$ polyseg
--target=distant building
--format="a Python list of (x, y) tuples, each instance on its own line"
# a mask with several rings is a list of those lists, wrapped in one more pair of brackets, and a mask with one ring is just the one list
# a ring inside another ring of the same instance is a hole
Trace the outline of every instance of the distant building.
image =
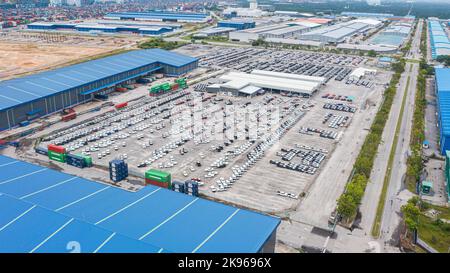
[(222, 21), (218, 22), (217, 27), (220, 27), (233, 28), (236, 30), (242, 30), (246, 29), (255, 28), (255, 22), (250, 20), (230, 20), (226, 21)]

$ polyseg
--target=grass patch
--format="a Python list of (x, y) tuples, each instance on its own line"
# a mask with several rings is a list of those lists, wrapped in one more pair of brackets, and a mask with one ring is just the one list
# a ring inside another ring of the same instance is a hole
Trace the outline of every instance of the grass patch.
[(438, 251), (442, 253), (448, 253), (450, 248), (450, 224), (437, 220), (430, 218), (425, 215), (421, 214), (419, 217), (418, 232), (420, 239), (424, 241), (432, 247)]
[(407, 92), (409, 87), (410, 81), (410, 77), (408, 76), (407, 82), (402, 101), (399, 117), (397, 121), (393, 143), (390, 151), (387, 169), (385, 175), (383, 183), (382, 191), (380, 197), (377, 207), (376, 215), (372, 229), (372, 235), (377, 238), (379, 236), (380, 230), (383, 211), (386, 200), (386, 196), (392, 172), (392, 167), (395, 156), (395, 153), (397, 146), (399, 136), (399, 132), (401, 127), (404, 110), (406, 102)]
[(188, 43), (183, 42), (173, 41), (166, 41), (161, 38), (151, 38), (141, 43), (137, 46), (142, 49), (159, 48), (167, 50), (170, 50), (175, 49), (184, 45)]

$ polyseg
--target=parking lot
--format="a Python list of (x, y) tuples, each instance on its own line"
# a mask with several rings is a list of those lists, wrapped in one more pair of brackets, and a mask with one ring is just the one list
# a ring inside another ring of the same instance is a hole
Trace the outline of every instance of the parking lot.
[(299, 74), (311, 76), (325, 77), (327, 81), (333, 78), (341, 82), (346, 76), (352, 72), (353, 68), (363, 65), (366, 61), (364, 57), (329, 54), (282, 50), (273, 50), (250, 48), (215, 48), (212, 52), (201, 56), (200, 66), (224, 68), (229, 68), (243, 72), (250, 72), (254, 69)]

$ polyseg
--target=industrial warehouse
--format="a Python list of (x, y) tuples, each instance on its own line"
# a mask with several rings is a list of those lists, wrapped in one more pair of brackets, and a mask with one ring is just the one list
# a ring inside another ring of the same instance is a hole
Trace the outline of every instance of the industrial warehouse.
[(449, 38), (447, 34), (444, 30), (442, 26), (440, 21), (436, 20), (429, 20), (428, 25), (429, 23), (429, 32), (430, 36), (431, 50), (432, 58), (435, 59), (439, 56), (441, 56), (450, 55), (450, 42)]
[(440, 144), (441, 154), (444, 155), (450, 150), (450, 122), (448, 114), (448, 110), (450, 109), (450, 68), (436, 68), (435, 72), (436, 76), (436, 84), (435, 88), (437, 96), (437, 106), (439, 127), (440, 137), (439, 136)]
[(147, 12), (118, 12), (106, 14), (104, 17), (105, 19), (120, 20), (150, 21), (174, 22), (187, 23), (199, 23), (206, 22), (211, 19), (210, 15), (202, 13), (179, 12), (157, 11), (151, 11)]
[(149, 49), (129, 52), (67, 67), (20, 78), (1, 82), (0, 87), (0, 96), (3, 98), (0, 105), (0, 128), (4, 130), (17, 126), (22, 122), (26, 122), (93, 99), (96, 93), (107, 93), (113, 91), (115, 86), (129, 82), (151, 73), (161, 72), (167, 75), (177, 76), (197, 68), (197, 59), (171, 52), (158, 49)]
[(304, 34), (300, 35), (300, 39), (317, 41), (325, 43), (337, 43), (342, 42), (346, 39), (356, 34), (360, 34), (365, 32), (373, 28), (381, 26), (381, 21), (374, 20), (370, 19), (364, 20), (355, 20), (347, 22), (340, 23), (333, 25), (325, 27), (320, 28), (316, 30), (311, 31)]
[(132, 33), (143, 35), (160, 35), (171, 31), (182, 26), (171, 24), (153, 24), (120, 22), (120, 23), (108, 21), (99, 21), (101, 22), (83, 23), (71, 23), (57, 22), (53, 23), (45, 22), (35, 22), (27, 25), (27, 30), (42, 31), (50, 31), (54, 32), (59, 31), (63, 31), (92, 32), (109, 34)]
[(299, 94), (305, 97), (309, 97), (325, 82), (325, 78), (319, 77), (308, 76), (277, 72), (257, 70), (253, 70), (250, 74), (239, 72), (231, 72), (220, 77), (221, 80), (227, 81), (226, 83), (219, 85), (215, 85), (214, 87), (219, 88), (218, 92), (228, 92), (238, 96), (240, 94), (245, 95), (255, 95), (263, 89), (271, 92), (276, 91), (280, 92), (284, 91)]

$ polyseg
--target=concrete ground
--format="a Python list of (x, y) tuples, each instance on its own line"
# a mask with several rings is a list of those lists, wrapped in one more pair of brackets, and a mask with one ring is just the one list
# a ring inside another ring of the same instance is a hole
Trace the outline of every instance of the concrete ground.
[(430, 195), (422, 195), (423, 199), (437, 205), (446, 205), (448, 202), (447, 197), (446, 182), (444, 173), (445, 169), (445, 159), (440, 155), (439, 142), (438, 144), (439, 132), (438, 123), (437, 119), (436, 98), (434, 84), (434, 80), (430, 78), (427, 82), (426, 97), (427, 105), (426, 103), (425, 120), (425, 139), (429, 141), (429, 149), (423, 149), (425, 155), (429, 157), (428, 162), (425, 163), (426, 178), (425, 179), (433, 183), (433, 188)]

